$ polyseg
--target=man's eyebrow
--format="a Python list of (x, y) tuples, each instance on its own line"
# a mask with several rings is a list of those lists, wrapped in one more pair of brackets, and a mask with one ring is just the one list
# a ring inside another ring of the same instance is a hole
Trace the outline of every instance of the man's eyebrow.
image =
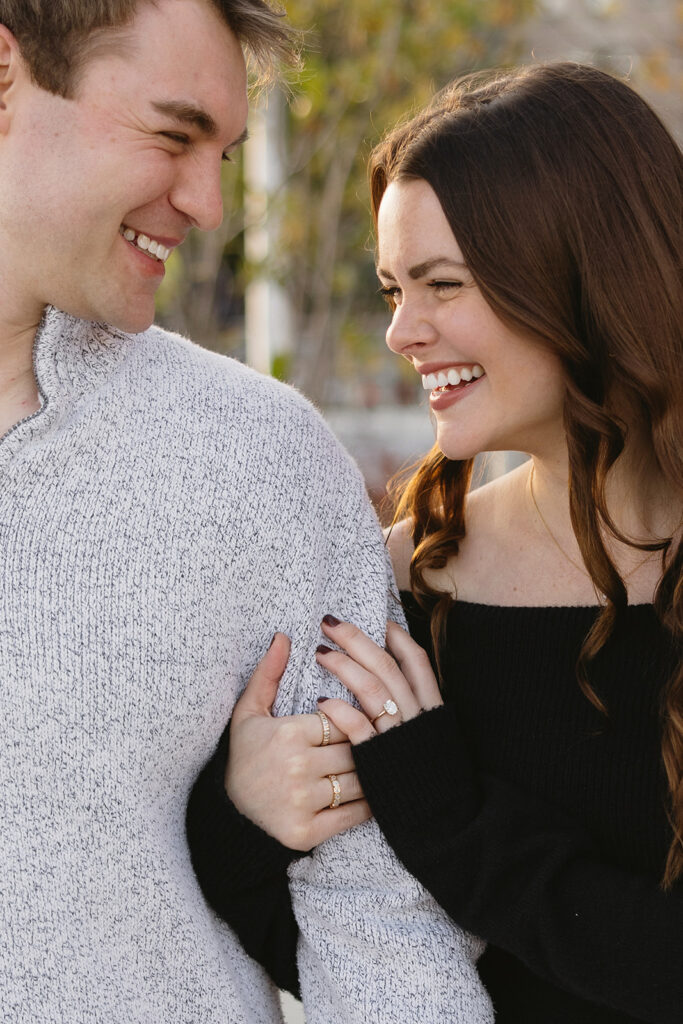
[(239, 137), (231, 143), (228, 148), (231, 149), (235, 148), (240, 145), (244, 144), (249, 138), (249, 133), (247, 128), (245, 128)]
[(171, 118), (180, 124), (191, 125), (195, 127), (204, 135), (210, 138), (215, 138), (218, 133), (217, 124), (210, 114), (201, 108), (191, 103), (180, 101), (168, 100), (166, 101), (153, 101), (152, 106), (158, 113)]
[[(464, 263), (442, 256), (438, 256), (418, 264), (410, 268), (408, 272), (411, 279), (416, 280), (426, 275), (438, 267), (448, 267), (463, 270), (468, 269)], [(377, 271), (378, 276), (391, 280), (396, 280), (392, 274), (378, 266)]]

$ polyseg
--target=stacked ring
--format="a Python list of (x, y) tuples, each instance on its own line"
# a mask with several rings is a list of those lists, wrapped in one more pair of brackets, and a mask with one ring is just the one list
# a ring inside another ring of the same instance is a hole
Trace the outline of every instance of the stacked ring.
[(331, 773), (328, 777), (332, 787), (333, 798), (329, 806), (330, 809), (335, 809), (341, 802), (341, 786), (337, 776)]
[(318, 710), (316, 712), (320, 719), (322, 727), (322, 738), (320, 746), (327, 746), (330, 742), (330, 723), (328, 718), (322, 711)]

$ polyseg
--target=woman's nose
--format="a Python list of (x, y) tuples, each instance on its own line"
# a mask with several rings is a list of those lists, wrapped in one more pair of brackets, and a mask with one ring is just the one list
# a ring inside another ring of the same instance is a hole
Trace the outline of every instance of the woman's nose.
[(419, 351), (436, 340), (437, 332), (434, 326), (419, 307), (411, 305), (404, 300), (402, 304), (396, 307), (393, 313), (392, 320), (386, 332), (386, 343), (393, 352), (403, 355), (413, 355), (413, 350)]

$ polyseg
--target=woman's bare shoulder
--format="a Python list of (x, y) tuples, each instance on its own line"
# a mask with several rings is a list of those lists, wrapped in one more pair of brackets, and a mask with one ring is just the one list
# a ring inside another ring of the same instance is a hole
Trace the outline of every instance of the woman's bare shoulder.
[[(524, 481), (528, 471), (528, 467), (520, 467), (468, 493), (466, 501), (466, 534), (460, 543), (458, 552), (451, 557), (441, 570), (427, 570), (425, 578), (435, 589), (456, 593), (463, 599), (491, 603), (499, 598), (501, 585), (506, 589), (508, 578), (512, 579), (511, 588), (515, 590), (515, 582), (519, 571), (516, 554), (523, 545), (520, 529), (523, 523)], [(412, 534), (412, 519), (404, 519), (387, 531), (388, 546), (398, 586), (402, 590), (410, 590), (410, 564), (414, 549)]]
[(390, 554), (397, 584), (400, 590), (410, 590), (410, 563), (414, 548), (412, 537), (412, 520), (404, 519), (384, 532), (387, 539), (387, 544)]

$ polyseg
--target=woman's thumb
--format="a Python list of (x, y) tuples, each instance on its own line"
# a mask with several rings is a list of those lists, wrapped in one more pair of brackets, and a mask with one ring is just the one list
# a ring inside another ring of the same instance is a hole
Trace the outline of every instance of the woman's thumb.
[(256, 667), (233, 711), (233, 719), (253, 715), (269, 715), (277, 694), (278, 687), (287, 665), (291, 647), (290, 639), (284, 634), (279, 632), (274, 635), (269, 648)]

